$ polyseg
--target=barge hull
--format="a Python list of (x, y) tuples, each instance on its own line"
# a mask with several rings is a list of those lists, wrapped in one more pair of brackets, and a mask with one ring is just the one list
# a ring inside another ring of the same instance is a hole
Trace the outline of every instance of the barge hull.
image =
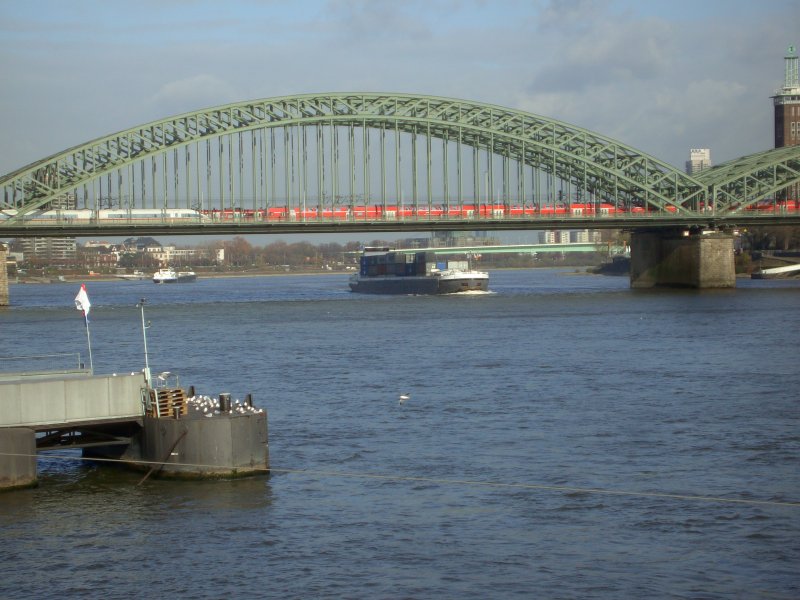
[(485, 278), (469, 278), (447, 279), (436, 277), (376, 277), (349, 282), (352, 292), (372, 294), (423, 295), (449, 294), (470, 291), (487, 291), (489, 281)]

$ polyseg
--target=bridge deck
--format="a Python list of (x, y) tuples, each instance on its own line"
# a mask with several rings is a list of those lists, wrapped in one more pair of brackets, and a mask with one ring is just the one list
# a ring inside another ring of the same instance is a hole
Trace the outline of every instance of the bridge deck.
[(800, 212), (782, 214), (752, 214), (744, 213), (732, 215), (712, 214), (688, 215), (659, 215), (616, 217), (584, 217), (517, 219), (445, 220), (422, 220), (390, 221), (384, 220), (335, 222), (317, 221), (301, 221), (272, 223), (252, 222), (188, 223), (155, 222), (146, 224), (129, 223), (109, 224), (104, 223), (45, 225), (34, 223), (5, 223), (0, 226), (0, 232), (5, 237), (36, 236), (40, 237), (145, 236), (174, 235), (323, 234), (440, 231), (509, 231), (571, 229), (637, 229), (691, 228), (793, 225), (800, 225)]
[(134, 421), (142, 417), (142, 390), (145, 386), (144, 374), (140, 373), (126, 375), (88, 376), (74, 373), (60, 376), (49, 375), (29, 380), (16, 380), (0, 382), (0, 427), (23, 427), (43, 431), (59, 428)]

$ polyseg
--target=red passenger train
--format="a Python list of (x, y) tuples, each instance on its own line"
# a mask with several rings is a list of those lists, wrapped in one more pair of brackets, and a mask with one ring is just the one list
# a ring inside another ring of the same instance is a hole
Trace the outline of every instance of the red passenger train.
[[(370, 205), (343, 206), (332, 208), (299, 208), (273, 207), (262, 209), (213, 209), (202, 213), (213, 221), (232, 221), (236, 220), (277, 222), (284, 221), (370, 221), (416, 219), (494, 219), (517, 218), (522, 219), (559, 216), (586, 217), (650, 214), (657, 212), (640, 206), (625, 207), (604, 202), (600, 203), (573, 203), (569, 205), (515, 205), (493, 204), (442, 206)], [(746, 208), (747, 213), (784, 213), (800, 211), (800, 203), (794, 200), (764, 201)], [(678, 208), (667, 206), (667, 212), (676, 213)], [(706, 207), (707, 212), (713, 207)]]
[[(329, 208), (310, 207), (303, 208), (272, 207), (260, 209), (216, 209), (201, 210), (172, 208), (162, 209), (82, 209), (36, 210), (26, 214), (23, 220), (43, 225), (55, 225), (105, 222), (111, 224), (166, 223), (263, 222), (284, 222), (313, 221), (326, 222), (432, 220), (457, 220), (526, 219), (564, 217), (594, 217), (598, 218), (631, 215), (655, 215), (658, 211), (640, 206), (624, 207), (606, 202), (545, 205), (466, 204), (445, 206), (373, 205), (344, 206)], [(765, 200), (745, 208), (745, 214), (780, 214), (795, 213), (800, 210), (800, 202), (793, 200)], [(13, 209), (0, 210), (0, 224), (18, 213)], [(676, 213), (677, 209), (669, 205), (667, 212)], [(709, 206), (703, 209), (710, 212), (713, 208)]]
[(618, 213), (637, 212), (635, 208), (630, 212), (607, 203), (595, 204), (577, 204), (568, 205), (524, 206), (516, 205), (490, 204), (450, 206), (425, 206), (369, 205), (345, 206), (333, 208), (298, 208), (272, 207), (265, 209), (214, 209), (202, 212), (213, 221), (247, 220), (260, 221), (317, 221), (388, 220), (419, 219), (489, 219), (549, 217), (558, 215), (573, 216), (613, 215)]

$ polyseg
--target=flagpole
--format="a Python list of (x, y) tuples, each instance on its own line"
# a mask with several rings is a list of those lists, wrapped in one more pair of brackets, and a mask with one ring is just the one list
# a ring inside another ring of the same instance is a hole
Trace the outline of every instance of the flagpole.
[(88, 316), (84, 315), (85, 317), (85, 321), (87, 337), (88, 350), (89, 354), (90, 364), (90, 371), (93, 376), (93, 361), (91, 344), (89, 327)]
[(141, 314), (143, 338), (144, 346), (145, 368), (144, 372), (146, 384), (149, 387), (151, 383), (151, 374), (149, 364), (147, 345), (146, 330), (149, 326), (149, 322), (145, 324), (144, 309), (146, 298), (141, 298), (139, 303), (135, 306), (141, 309)]
[(75, 305), (77, 309), (82, 311), (84, 316), (86, 329), (88, 347), (90, 363), (90, 371), (93, 376), (93, 361), (91, 345), (88, 315), (91, 307), (91, 303), (86, 290), (85, 284), (82, 284), (80, 289), (75, 299)]

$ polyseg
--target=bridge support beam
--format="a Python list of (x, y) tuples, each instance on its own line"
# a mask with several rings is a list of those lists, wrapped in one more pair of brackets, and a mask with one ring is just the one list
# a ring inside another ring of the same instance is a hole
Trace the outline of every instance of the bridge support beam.
[(630, 284), (632, 288), (675, 287), (683, 287), (703, 289), (710, 288), (735, 288), (735, 276), (733, 236), (727, 233), (717, 232), (704, 234), (699, 232), (687, 232), (683, 230), (638, 230), (633, 232), (631, 240), (631, 253)]
[(9, 290), (6, 259), (7, 261), (7, 248), (0, 242), (0, 306), (9, 306)]
[(35, 486), (37, 482), (37, 469), (35, 432), (31, 429), (25, 428), (0, 428), (0, 490), (15, 489)]

